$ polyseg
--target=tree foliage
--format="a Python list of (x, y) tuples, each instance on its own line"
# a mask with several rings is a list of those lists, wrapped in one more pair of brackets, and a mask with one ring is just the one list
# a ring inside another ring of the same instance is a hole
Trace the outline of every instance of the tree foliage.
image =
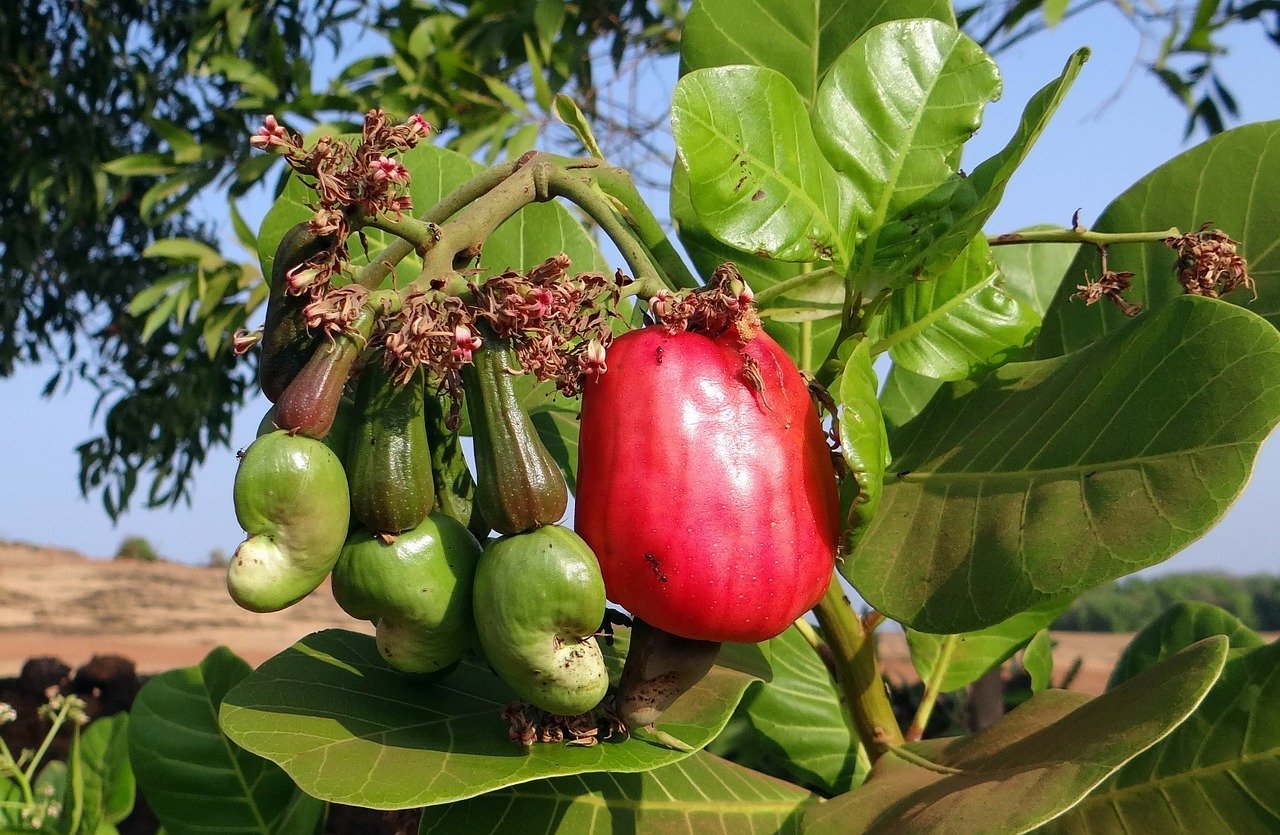
[(1169, 607), (1187, 601), (1197, 601), (1215, 606), (1238, 618), (1247, 628), (1263, 631), (1280, 631), (1280, 577), (1273, 575), (1233, 576), (1217, 572), (1187, 572), (1151, 578), (1133, 577), (1096, 588), (1071, 603), (1053, 625), (1054, 629), (1076, 631), (1126, 632), (1139, 630)]
[[(23, 0), (0, 7), (0, 145), (12, 167), (0, 190), (0, 377), (22, 363), (53, 362), (47, 393), (77, 377), (98, 389), (101, 433), (80, 446), (82, 491), (100, 494), (107, 512), (116, 516), (143, 486), (146, 504), (179, 503), (210, 448), (227, 445), (234, 411), (247, 398), (255, 369), (232, 358), (225, 339), (262, 301), (257, 267), (227, 260), (196, 197), (229, 194), (237, 237), (252, 251), (252, 236), (233, 203), (258, 183), (279, 189), (279, 160), (250, 154), (244, 138), (263, 113), (274, 113), (295, 130), (348, 129), (373, 105), (401, 114), (421, 112), (455, 149), (490, 161), (534, 146), (573, 146), (570, 132), (554, 120), (553, 94), (566, 91), (582, 104), (611, 160), (633, 170), (667, 155), (652, 135), (665, 127), (666, 112), (649, 112), (631, 94), (651, 57), (674, 53), (689, 4), (680, 0), (607, 0), (587, 4), (506, 0), (449, 0), (370, 4), (346, 0), (162, 0), (158, 2)], [(1235, 97), (1217, 71), (1228, 23), (1257, 24), (1280, 43), (1275, 1), (1232, 5), (1203, 1), (1192, 12), (1179, 3), (1158, 11), (1117, 4), (1141, 30), (1166, 35), (1161, 55), (1148, 66), (1190, 110), (1189, 129), (1220, 130), (1236, 116)], [(1100, 3), (1031, 1), (961, 7), (958, 18), (983, 47), (997, 54), (1061, 20)]]

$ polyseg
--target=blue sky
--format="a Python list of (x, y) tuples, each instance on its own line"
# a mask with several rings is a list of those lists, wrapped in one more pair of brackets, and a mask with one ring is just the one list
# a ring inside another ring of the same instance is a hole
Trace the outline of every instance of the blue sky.
[[(1005, 200), (989, 224), (989, 231), (1006, 231), (1034, 223), (1069, 223), (1074, 210), (1082, 207), (1081, 222), (1090, 223), (1114, 197), (1151, 169), (1190, 146), (1182, 140), (1185, 113), (1150, 76), (1130, 70), (1136, 53), (1150, 54), (1156, 45), (1140, 45), (1136, 33), (1111, 9), (1103, 6), (1025, 43), (999, 59), (1005, 87), (1002, 99), (988, 108), (983, 129), (965, 151), (969, 166), (1001, 148), (1013, 131), (1026, 99), (1058, 73), (1070, 52), (1084, 44), (1095, 51), (1056, 119), (1013, 181)], [(0, 507), (0, 538), (67, 547), (95, 556), (110, 556), (124, 535), (143, 534), (166, 558), (203, 564), (215, 548), (230, 554), (242, 536), (233, 514), (231, 494), (236, 461), (235, 448), (247, 445), (267, 404), (260, 398), (249, 404), (236, 420), (233, 449), (214, 450), (198, 478), (191, 505), (174, 510), (130, 511), (114, 527), (95, 497), (85, 500), (78, 492), (76, 445), (98, 432), (93, 416), (94, 391), (82, 383), (47, 400), (39, 396), (50, 369), (26, 366), (0, 384), (0, 450), (9, 497)], [(1280, 498), (1280, 441), (1265, 446), (1251, 484), (1217, 529), (1154, 571), (1217, 568), (1241, 572), (1276, 571), (1274, 508)], [(1280, 53), (1257, 32), (1243, 28), (1228, 34), (1233, 51), (1224, 71), (1242, 106), (1244, 122), (1280, 118), (1280, 92), (1260, 79), (1280, 78)], [(240, 207), (252, 224), (261, 218), (268, 206), (261, 200)], [(652, 91), (656, 99), (669, 99), (669, 89)]]

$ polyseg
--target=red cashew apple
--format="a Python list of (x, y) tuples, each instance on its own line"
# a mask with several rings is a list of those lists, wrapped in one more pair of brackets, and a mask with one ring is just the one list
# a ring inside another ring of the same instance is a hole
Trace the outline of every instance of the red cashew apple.
[(716, 336), (652, 326), (621, 335), (607, 350), (607, 371), (584, 386), (580, 428), (579, 465), (575, 528), (599, 558), (609, 598), (659, 629), (688, 638), (712, 641), (758, 642), (775, 636), (819, 601), (831, 578), (838, 541), (838, 498), (830, 451), (805, 382), (785, 351), (760, 329), (745, 345), (733, 326)]

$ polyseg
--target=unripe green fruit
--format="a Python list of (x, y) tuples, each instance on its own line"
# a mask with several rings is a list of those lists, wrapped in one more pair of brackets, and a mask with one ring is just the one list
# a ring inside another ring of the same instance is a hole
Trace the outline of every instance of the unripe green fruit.
[(349, 517), (349, 497), (345, 473), (337, 456), (322, 442), (276, 430), (255, 440), (243, 454), (234, 482), (234, 502), (237, 519), (249, 537), (238, 547), (229, 566), (227, 581), (230, 594), (240, 606), (255, 612), (278, 611), (300, 600), (320, 585), (338, 557), (346, 537)]
[(345, 460), (351, 492), (352, 512), (359, 521), (374, 532), (396, 533), (412, 529), (425, 519), (434, 507), (435, 494), (430, 451), (425, 423), (425, 372), (418, 370), (407, 385), (397, 385), (376, 355), (364, 368), (356, 395), (355, 419)]
[(486, 522), (503, 535), (518, 533), (558, 522), (567, 508), (568, 493), (564, 477), (539, 437), (516, 392), (513, 372), (517, 367), (514, 351), (491, 336), (474, 354), (473, 364), (463, 367), (464, 390), (472, 427), (476, 460), (477, 501)]
[(315, 235), (304, 221), (286, 231), (277, 248), (273, 263), (259, 364), (259, 380), (262, 391), (271, 402), (276, 402), (293, 379), (304, 367), (320, 342), (322, 336), (308, 332), (304, 322), (303, 311), (311, 299), (306, 296), (290, 296), (286, 289), (286, 274), (328, 246), (331, 239)]
[(440, 513), (432, 513), (415, 528), (396, 537), (391, 544), (364, 528), (351, 533), (333, 570), (332, 586), (335, 599), (349, 615), (375, 623), (377, 648), (390, 665), (405, 673), (426, 674), (441, 671), (458, 661), (477, 642), (472, 610), (472, 582), (482, 547), (461, 524)]
[(521, 698), (553, 714), (576, 715), (596, 708), (608, 688), (608, 673), (594, 634), (603, 620), (605, 605), (604, 586), (596, 559), (584, 542), (573, 532), (560, 526), (545, 526), (523, 534), (512, 535), (490, 542), (481, 556), (474, 583), (473, 607), (482, 650), (495, 671)]

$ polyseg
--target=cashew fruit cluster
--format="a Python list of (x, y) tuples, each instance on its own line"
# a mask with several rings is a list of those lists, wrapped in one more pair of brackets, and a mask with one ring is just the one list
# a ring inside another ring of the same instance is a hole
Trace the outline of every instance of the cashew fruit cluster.
[(566, 512), (568, 492), (562, 473), (539, 438), (513, 384), (519, 366), (509, 345), (487, 338), (462, 374), (477, 461), (474, 480), (445, 406), (430, 388), (421, 368), (407, 382), (388, 371), (380, 349), (368, 340), (375, 311), (362, 309), (349, 330), (331, 339), (310, 339), (295, 298), (277, 289), (291, 268), (314, 251), (315, 241), (297, 228), (286, 235), (277, 253), (263, 341), (260, 382), (274, 405), (242, 459), (235, 486), (236, 515), (249, 536), (237, 550), (229, 568), (228, 587), (237, 603), (256, 612), (276, 611), (299, 601), (330, 577), (334, 598), (350, 616), (373, 623), (377, 647), (389, 665), (407, 674), (426, 677), (446, 676), (468, 652), (478, 652), (521, 698), (551, 714), (579, 715), (600, 705), (610, 683), (596, 635), (605, 615), (605, 587), (595, 555), (575, 533), (556, 524)]
[[(376, 329), (377, 305), (367, 302), (319, 340), (306, 327), (317, 315), (280, 287), (321, 242), (297, 228), (282, 240), (273, 271), (261, 368), (261, 387), (275, 405), (242, 460), (235, 487), (236, 513), (248, 536), (233, 558), (227, 580), (233, 599), (256, 612), (291, 606), (330, 577), (335, 598), (348, 615), (374, 624), (377, 648), (390, 665), (411, 676), (444, 677), (469, 652), (479, 653), (520, 698), (553, 716), (575, 716), (601, 708), (630, 728), (650, 725), (712, 667), (723, 641), (758, 642), (776, 636), (818, 602), (832, 575), (838, 531), (838, 501), (830, 448), (806, 383), (784, 351), (763, 331), (737, 274), (727, 272), (702, 293), (654, 298), (649, 309), (659, 323), (626, 333), (584, 355), (575, 530), (558, 525), (569, 505), (565, 476), (538, 436), (516, 385), (528, 347), (478, 317), (457, 330), (456, 363), (441, 369), (392, 361), (393, 338)], [(610, 696), (608, 669), (597, 641), (609, 599), (635, 616), (630, 648), (616, 693)], [(552, 304), (556, 296), (540, 284), (502, 303), (524, 315)], [(449, 414), (464, 404), (474, 442), (474, 479)], [(443, 379), (457, 403), (447, 404), (433, 389)]]

